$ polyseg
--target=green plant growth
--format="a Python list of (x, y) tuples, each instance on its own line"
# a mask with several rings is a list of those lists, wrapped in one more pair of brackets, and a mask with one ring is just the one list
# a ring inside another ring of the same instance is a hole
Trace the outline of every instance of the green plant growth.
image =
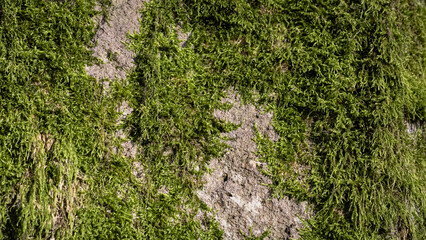
[(218, 102), (225, 93), (219, 88), (213, 86), (214, 82), (205, 76), (206, 69), (200, 57), (190, 48), (180, 48), (176, 27), (178, 23), (169, 13), (170, 9), (168, 3), (153, 1), (144, 6), (142, 13), (143, 18), (141, 22), (140, 33), (131, 36), (131, 49), (136, 53), (135, 70), (129, 78), (131, 83), (133, 112), (127, 123), (133, 140), (141, 146), (142, 152), (137, 159), (146, 171), (145, 187), (149, 214), (144, 216), (143, 229), (150, 229), (146, 236), (153, 239), (218, 239), (222, 234), (218, 227), (218, 223), (207, 217), (202, 221), (208, 221), (203, 230), (200, 222), (193, 219), (198, 211), (206, 212), (208, 208), (197, 198), (195, 191), (202, 186), (201, 178), (207, 171), (207, 164), (211, 158), (220, 156), (225, 145), (220, 141), (219, 133), (233, 128), (233, 126), (213, 118), (213, 110), (217, 108), (226, 108)]
[[(96, 2), (87, 0), (65, 1), (24, 0), (18, 1), (2, 0), (0, 6), (0, 94), (0, 184), (0, 239), (56, 238), (89, 239), (211, 239), (220, 238), (222, 233), (216, 222), (206, 215), (207, 207), (196, 198), (194, 192), (201, 184), (201, 177), (206, 170), (206, 164), (212, 156), (218, 156), (223, 145), (219, 143), (218, 132), (229, 127), (207, 114), (212, 111), (210, 95), (199, 98), (206, 89), (189, 84), (177, 95), (170, 94), (166, 91), (179, 86), (160, 86), (153, 96), (136, 94), (140, 87), (124, 80), (95, 80), (85, 73), (85, 66), (97, 62), (87, 50), (97, 28), (91, 19), (97, 14), (105, 14), (104, 10), (97, 12), (93, 10)], [(113, 137), (122, 126), (117, 125), (119, 112), (115, 111), (125, 98), (130, 100), (133, 93), (136, 100), (143, 96), (152, 99), (151, 105), (146, 105), (149, 111), (135, 110), (135, 118), (140, 118), (141, 127), (136, 127), (134, 132), (146, 138), (139, 141), (145, 150), (135, 161), (141, 163), (147, 178), (140, 179), (133, 174), (133, 160), (121, 156), (122, 149), (121, 140)], [(169, 65), (170, 73), (179, 78), (180, 84), (191, 79), (182, 75), (182, 71), (172, 72), (177, 66)], [(190, 64), (195, 63), (190, 54), (182, 52), (183, 61)], [(100, 1), (101, 7), (111, 8), (111, 1)], [(164, 110), (156, 109), (158, 101), (164, 102)], [(103, 89), (102, 81), (109, 81), (110, 89)], [(169, 127), (175, 127), (176, 132), (167, 133)], [(133, 75), (138, 79), (140, 72), (136, 71)], [(109, 57), (114, 58), (116, 54), (109, 52)], [(203, 230), (200, 221), (208, 228)], [(193, 218), (198, 214), (198, 221)], [(183, 109), (180, 104), (186, 103)]]
[[(169, 108), (168, 92), (184, 93), (190, 82), (179, 83), (180, 76), (196, 71), (195, 79), (201, 75), (200, 87), (209, 86), (199, 97), (203, 98), (216, 88), (223, 89), (232, 86), (239, 90), (246, 100), (254, 100), (251, 93), (254, 88), (260, 95), (259, 103), (267, 104), (275, 113), (274, 127), (281, 137), (276, 144), (258, 135), (259, 154), (270, 167), (264, 172), (274, 180), (272, 187), (277, 197), (287, 195), (313, 203), (315, 216), (306, 222), (302, 235), (305, 239), (377, 239), (396, 238), (423, 239), (425, 235), (425, 174), (422, 136), (412, 136), (407, 131), (407, 123), (419, 122), (424, 124), (426, 115), (425, 55), (426, 9), (424, 1), (370, 1), (366, 2), (338, 1), (233, 1), (176, 1), (155, 1), (156, 16), (147, 19), (153, 22), (150, 27), (140, 29), (145, 33), (133, 40), (144, 42), (144, 50), (139, 48), (140, 58), (137, 64), (142, 77), (137, 78), (142, 93), (141, 110), (156, 104), (154, 116), (163, 116), (172, 120), (177, 108), (186, 102), (179, 101), (178, 106)], [(174, 27), (176, 22), (192, 34), (185, 49), (179, 49), (167, 35)], [(182, 61), (181, 52), (192, 53), (204, 69), (201, 73), (198, 66), (183, 63), (179, 69), (170, 70)], [(153, 140), (147, 140), (146, 144), (169, 141), (159, 133)], [(151, 134), (146, 130), (140, 139), (150, 139)], [(168, 133), (180, 132), (170, 126)], [(153, 129), (158, 132), (162, 125), (156, 125)], [(420, 129), (417, 134), (424, 135), (424, 129)]]
[(108, 50), (107, 53), (107, 58), (109, 61), (116, 62), (118, 59), (118, 54), (117, 52), (113, 52), (110, 50)]
[[(82, 0), (66, 1), (23, 0), (0, 0), (0, 239), (37, 239), (78, 237), (77, 233), (91, 228), (86, 217), (85, 207), (94, 205), (105, 209), (107, 205), (102, 198), (86, 193), (94, 189), (102, 189), (101, 184), (112, 185), (106, 178), (113, 158), (108, 158), (106, 153), (112, 144), (106, 140), (116, 130), (115, 122), (118, 116), (115, 110), (119, 101), (119, 94), (107, 96), (102, 94), (102, 85), (85, 73), (85, 66), (93, 61), (91, 52), (87, 50), (95, 32), (95, 26), (91, 19), (98, 13), (93, 10), (96, 1)], [(102, 211), (96, 217), (97, 221), (104, 222), (107, 217)]]
[[(237, 127), (214, 119), (213, 109), (230, 107), (219, 102), (228, 87), (236, 88), (246, 101), (262, 104), (274, 111), (274, 126), (281, 139), (275, 143), (258, 134), (259, 155), (269, 166), (263, 173), (273, 178), (272, 188), (276, 197), (289, 196), (312, 203), (315, 216), (307, 220), (301, 234), (303, 239), (426, 239), (426, 132), (424, 128), (426, 113), (426, 25), (425, 1), (355, 1), (229, 0), (153, 0), (143, 6), (140, 33), (132, 35), (130, 47), (136, 54), (135, 69), (126, 80), (110, 80), (110, 89), (104, 90), (100, 82), (85, 73), (84, 67), (95, 62), (88, 50), (96, 28), (91, 18), (97, 14), (106, 15), (112, 1), (79, 0), (59, 1), (31, 0), (0, 0), (0, 239), (56, 238), (61, 239), (219, 239), (223, 236), (218, 223), (208, 216), (209, 208), (196, 197), (195, 191), (202, 186), (201, 177), (209, 172), (207, 165), (210, 159), (221, 156), (225, 147), (218, 134)], [(129, 129), (131, 139), (140, 146), (135, 160), (121, 157), (121, 140), (115, 137), (118, 129)], [(119, 115), (116, 110), (125, 98), (135, 110), (123, 125), (117, 125)], [(179, 46), (177, 27), (192, 34), (183, 48)], [(420, 124), (416, 133), (407, 133), (407, 124)], [(139, 164), (144, 177), (133, 174), (135, 163)], [(94, 12), (95, 3), (103, 6), (102, 11)], [(267, 231), (261, 236), (245, 236), (251, 239), (266, 237)], [(256, 100), (253, 89), (260, 95)]]

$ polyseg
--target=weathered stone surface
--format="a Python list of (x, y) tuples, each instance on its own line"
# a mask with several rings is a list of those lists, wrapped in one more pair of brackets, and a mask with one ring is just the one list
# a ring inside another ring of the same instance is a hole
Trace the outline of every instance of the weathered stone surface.
[(298, 228), (302, 227), (299, 217), (306, 218), (310, 215), (306, 211), (306, 203), (298, 204), (294, 201), (286, 198), (280, 200), (272, 198), (270, 190), (264, 185), (272, 182), (258, 171), (259, 163), (256, 157), (257, 146), (253, 139), (255, 138), (254, 123), (260, 132), (267, 135), (273, 141), (279, 140), (271, 125), (272, 113), (264, 113), (252, 105), (242, 105), (238, 94), (231, 90), (224, 101), (235, 104), (229, 111), (215, 111), (215, 117), (235, 123), (242, 123), (241, 127), (224, 135), (232, 139), (227, 142), (230, 148), (222, 159), (211, 161), (209, 167), (215, 170), (211, 175), (207, 175), (202, 179), (206, 182), (203, 189), (197, 193), (200, 199), (217, 212), (216, 218), (225, 231), (225, 239), (243, 239), (242, 231), (246, 236), (250, 236), (250, 227), (255, 236), (259, 236), (270, 227), (270, 233), (267, 239), (289, 239), (298, 237)]

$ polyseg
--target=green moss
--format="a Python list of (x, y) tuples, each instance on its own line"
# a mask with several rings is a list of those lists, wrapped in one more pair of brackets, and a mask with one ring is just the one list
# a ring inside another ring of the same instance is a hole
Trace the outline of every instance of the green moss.
[[(171, 83), (175, 77), (167, 66), (181, 58), (167, 34), (173, 22), (181, 22), (183, 27), (193, 32), (186, 51), (195, 52), (203, 68), (203, 80), (210, 89), (223, 89), (232, 86), (239, 90), (246, 100), (253, 100), (251, 92), (254, 88), (261, 94), (260, 103), (266, 103), (275, 113), (275, 128), (281, 137), (275, 144), (259, 136), (260, 154), (269, 165), (268, 175), (274, 179), (273, 187), (276, 196), (290, 195), (301, 200), (307, 200), (314, 205), (315, 217), (307, 222), (307, 227), (301, 234), (307, 239), (375, 239), (405, 237), (420, 239), (424, 238), (425, 203), (423, 178), (425, 171), (423, 164), (419, 164), (424, 158), (413, 145), (414, 139), (407, 132), (406, 122), (425, 121), (424, 47), (425, 43), (425, 5), (412, 1), (376, 1), (358, 3), (341, 1), (326, 1), (314, 4), (308, 1), (203, 1), (195, 3), (184, 1), (157, 1), (164, 14), (157, 13), (150, 28), (144, 29), (147, 38), (160, 39), (152, 45), (143, 42), (147, 49), (155, 49), (139, 65), (148, 66), (139, 82), (150, 96)], [(298, 174), (292, 169), (300, 165), (305, 177), (298, 181)], [(161, 106), (168, 101), (154, 103)], [(181, 92), (172, 88), (166, 91)], [(154, 82), (153, 76), (160, 76)]]
[(11, 1), (1, 0), (0, 5), (0, 120), (0, 216), (0, 239), (25, 239), (32, 238), (43, 239), (53, 235), (60, 239), (71, 235), (73, 227), (79, 225), (80, 220), (76, 216), (81, 206), (91, 201), (80, 194), (80, 185), (94, 185), (92, 169), (104, 163), (105, 135), (113, 131), (116, 117), (115, 108), (116, 102), (102, 95), (101, 85), (85, 73), (84, 67), (92, 61), (91, 54), (86, 48), (94, 35), (94, 25), (90, 19), (96, 13), (92, 10), (95, 1), (24, 1)]
[[(0, 0), (0, 197), (0, 239), (54, 238), (169, 239), (221, 239), (223, 234), (217, 222), (206, 214), (210, 209), (196, 197), (195, 191), (202, 186), (201, 177), (206, 173), (209, 160), (222, 155), (224, 148), (219, 133), (236, 128), (213, 118), (213, 109), (230, 107), (219, 102), (228, 86), (237, 89), (246, 101), (254, 102), (253, 89), (260, 95), (256, 102), (274, 110), (274, 126), (281, 139), (275, 143), (258, 134), (259, 155), (269, 166), (263, 173), (273, 178), (272, 190), (277, 197), (289, 196), (310, 202), (316, 213), (301, 232), (303, 239), (425, 239), (425, 183), (425, 130), (423, 126), (415, 135), (407, 133), (407, 123), (425, 123), (426, 107), (425, 61), (426, 57), (426, 9), (424, 1), (324, 1), (320, 2), (267, 0), (261, 1), (189, 1), (183, 0), (151, 1), (143, 7), (140, 33), (131, 36), (131, 48), (136, 54), (135, 69), (126, 80), (111, 80), (109, 94), (105, 96), (101, 83), (85, 74), (84, 67), (95, 62), (88, 48), (96, 27), (90, 18), (97, 14), (105, 14), (112, 1), (98, 1), (105, 7), (102, 13), (92, 11), (96, 1)], [(136, 160), (120, 157), (122, 140), (112, 137), (121, 128), (128, 128), (133, 141), (140, 145)], [(134, 110), (123, 126), (118, 126), (116, 109), (123, 100), (129, 101)], [(180, 47), (176, 29), (178, 25), (191, 35), (184, 48)], [(146, 176), (139, 180), (132, 172), (134, 161), (139, 162)], [(194, 216), (201, 212), (203, 224)]]

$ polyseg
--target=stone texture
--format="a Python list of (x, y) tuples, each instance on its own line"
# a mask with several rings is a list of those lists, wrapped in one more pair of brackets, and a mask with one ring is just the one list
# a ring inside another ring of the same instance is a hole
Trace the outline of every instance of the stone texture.
[(138, 20), (140, 15), (139, 10), (142, 6), (143, 2), (142, 0), (114, 0), (108, 22), (104, 19), (96, 19), (99, 23), (99, 28), (93, 40), (98, 43), (93, 49), (93, 55), (103, 61), (103, 64), (90, 66), (86, 68), (87, 72), (92, 76), (98, 79), (102, 79), (107, 78), (111, 79), (118, 78), (126, 78), (126, 71), (132, 70), (133, 64), (134, 53), (127, 48), (125, 44), (129, 42), (127, 38), (127, 34), (137, 32), (139, 28), (139, 22)]
[(235, 123), (242, 123), (241, 127), (224, 135), (232, 139), (227, 142), (230, 147), (222, 159), (213, 160), (208, 166), (214, 170), (212, 174), (204, 176), (205, 187), (197, 193), (200, 199), (217, 213), (216, 218), (225, 232), (224, 239), (244, 239), (243, 234), (250, 237), (250, 227), (255, 236), (260, 236), (269, 228), (270, 233), (266, 239), (283, 239), (298, 238), (298, 228), (303, 227), (299, 217), (306, 218), (310, 215), (306, 211), (306, 203), (299, 204), (287, 198), (279, 200), (271, 197), (271, 193), (268, 187), (264, 185), (272, 182), (258, 171), (258, 166), (263, 165), (257, 159), (255, 154), (257, 147), (253, 139), (255, 138), (254, 123), (260, 132), (267, 135), (273, 141), (279, 140), (271, 125), (272, 113), (264, 113), (252, 105), (242, 105), (238, 94), (234, 91), (230, 90), (224, 101), (235, 104), (229, 111), (214, 111), (215, 117)]

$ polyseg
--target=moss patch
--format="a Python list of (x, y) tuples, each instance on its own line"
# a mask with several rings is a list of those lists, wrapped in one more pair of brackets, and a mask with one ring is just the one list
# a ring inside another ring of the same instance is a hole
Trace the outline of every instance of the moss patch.
[[(244, 101), (255, 102), (254, 90), (260, 95), (256, 102), (274, 110), (274, 128), (281, 138), (275, 143), (258, 133), (259, 156), (269, 165), (264, 173), (273, 179), (272, 189), (277, 197), (289, 196), (312, 203), (316, 215), (306, 222), (301, 236), (306, 239), (422, 239), (426, 238), (425, 151), (426, 86), (425, 82), (426, 10), (424, 1), (323, 1), (315, 4), (310, 1), (276, 0), (254, 1), (189, 1), (183, 0), (151, 1), (143, 6), (140, 32), (131, 36), (131, 48), (136, 55), (135, 69), (126, 80), (110, 80), (110, 92), (106, 96), (100, 82), (85, 73), (84, 67), (94, 61), (88, 48), (96, 30), (91, 18), (96, 14), (105, 14), (111, 1), (102, 1), (102, 12), (94, 12), (96, 1), (84, 0), (56, 1), (30, 0), (0, 0), (0, 197), (0, 239), (46, 238), (179, 239), (218, 239), (223, 235), (206, 206), (194, 193), (202, 186), (201, 177), (206, 173), (209, 160), (221, 156), (224, 148), (219, 133), (237, 128), (213, 117), (214, 109), (230, 109), (220, 102), (227, 88), (234, 87), (242, 96)], [(132, 139), (139, 147), (136, 159), (129, 159), (111, 150), (120, 147), (120, 140), (112, 137), (122, 127), (130, 130)], [(119, 115), (116, 111), (124, 99), (135, 109), (123, 126), (117, 125)], [(185, 44), (180, 45), (179, 32), (191, 32)], [(407, 132), (407, 124), (420, 123), (417, 131)], [(133, 174), (134, 160), (142, 174)]]

